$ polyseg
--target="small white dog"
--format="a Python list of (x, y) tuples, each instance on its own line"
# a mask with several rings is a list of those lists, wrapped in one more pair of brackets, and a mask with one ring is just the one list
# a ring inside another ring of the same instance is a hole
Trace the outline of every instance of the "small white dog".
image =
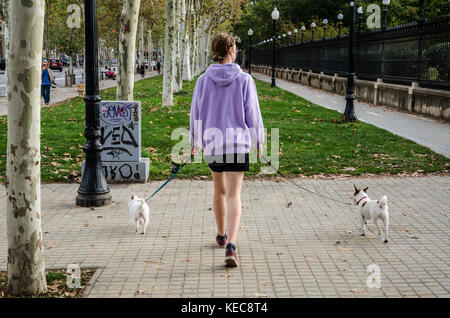
[(128, 205), (130, 212), (130, 216), (134, 222), (136, 227), (136, 233), (140, 232), (141, 234), (145, 234), (147, 228), (149, 224), (149, 208), (145, 200), (137, 196), (132, 195), (131, 200)]
[(356, 205), (360, 207), (361, 215), (361, 236), (365, 236), (365, 230), (366, 220), (373, 219), (374, 224), (378, 229), (378, 235), (381, 235), (381, 229), (379, 225), (378, 226), (378, 221), (383, 222), (384, 228), (384, 232), (385, 236), (383, 239), (386, 244), (388, 241), (388, 237), (389, 215), (387, 203), (387, 197), (383, 196), (380, 200), (371, 200), (368, 196), (366, 192), (368, 189), (368, 187), (362, 190), (358, 188), (354, 185), (355, 192), (353, 198)]

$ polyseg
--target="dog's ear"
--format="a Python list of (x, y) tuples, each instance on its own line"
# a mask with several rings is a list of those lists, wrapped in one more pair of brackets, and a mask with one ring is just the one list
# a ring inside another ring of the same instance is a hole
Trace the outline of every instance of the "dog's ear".
[(369, 187), (367, 187), (363, 189), (364, 192), (368, 192), (367, 191)]
[(361, 190), (357, 188), (355, 184), (354, 187), (355, 190), (354, 195), (357, 195), (360, 191)]
[(131, 200), (134, 200), (134, 195), (132, 195), (131, 198)]

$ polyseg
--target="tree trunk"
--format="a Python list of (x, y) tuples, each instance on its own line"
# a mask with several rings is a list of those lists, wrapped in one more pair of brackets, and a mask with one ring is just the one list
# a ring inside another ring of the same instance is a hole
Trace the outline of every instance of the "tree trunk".
[(175, 62), (175, 44), (176, 40), (175, 35), (175, 18), (176, 0), (166, 0), (165, 9), (165, 30), (164, 53), (164, 61), (163, 84), (162, 102), (162, 106), (169, 106), (173, 105), (174, 80)]
[(193, 2), (192, 0), (187, 0), (186, 5), (186, 20), (184, 26), (185, 31), (184, 35), (183, 44), (183, 52), (182, 56), (183, 60), (183, 66), (182, 79), (184, 80), (191, 81), (192, 79), (191, 73), (190, 58), (191, 44), (190, 46), (191, 40), (191, 34), (192, 16), (193, 10), (192, 6)]
[(176, 60), (175, 65), (176, 69), (175, 76), (175, 92), (178, 92), (182, 90), (183, 77), (184, 47), (185, 20), (186, 18), (186, 7), (185, 0), (177, 0), (177, 19), (176, 28), (177, 32), (176, 49)]
[(134, 78), (136, 62), (136, 37), (139, 14), (140, 0), (124, 0), (123, 10), (121, 16), (121, 23), (119, 41), (119, 59), (118, 63), (119, 70), (117, 78), (117, 88), (116, 99), (120, 101), (133, 101)]
[(149, 67), (149, 71), (153, 71), (153, 50), (152, 35), (152, 31), (153, 30), (149, 29), (147, 34), (148, 50), (149, 54), (148, 52)]
[(43, 247), (43, 236), (41, 226), (40, 188), (40, 92), (44, 18), (44, 1), (11, 1), (10, 6), (11, 39), (10, 46), (10, 57), (8, 72), (9, 87), (15, 87), (8, 93), (8, 105), (7, 178), (6, 183), (7, 199), (7, 225), (8, 247), (7, 267), (8, 275), (8, 288), (10, 293), (17, 296), (32, 295), (47, 291)]
[(6, 81), (5, 94), (2, 96), (7, 96), (8, 92), (8, 64), (9, 58), (8, 54), (9, 46), (9, 5), (10, 0), (2, 0), (3, 15), (3, 19), (2, 26), (4, 36), (3, 43), (3, 48), (5, 63), (5, 71)]
[(139, 41), (139, 65), (141, 65), (144, 60), (144, 19), (141, 18), (140, 20), (140, 24)]

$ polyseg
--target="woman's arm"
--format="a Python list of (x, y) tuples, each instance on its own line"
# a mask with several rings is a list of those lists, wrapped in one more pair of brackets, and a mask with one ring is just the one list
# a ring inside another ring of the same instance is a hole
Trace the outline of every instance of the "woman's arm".
[(248, 127), (249, 127), (251, 140), (255, 145), (258, 152), (258, 155), (262, 153), (262, 146), (264, 142), (264, 127), (260, 109), (256, 87), (255, 83), (253, 78), (249, 78), (247, 85), (247, 90), (246, 99), (244, 103), (245, 116), (245, 120)]
[(202, 133), (198, 126), (199, 122), (199, 108), (200, 82), (199, 78), (195, 87), (191, 104), (190, 115), (190, 133), (191, 153), (193, 154), (197, 154), (197, 151), (194, 152), (194, 148), (201, 148), (202, 142), (201, 143), (202, 137), (198, 135)]

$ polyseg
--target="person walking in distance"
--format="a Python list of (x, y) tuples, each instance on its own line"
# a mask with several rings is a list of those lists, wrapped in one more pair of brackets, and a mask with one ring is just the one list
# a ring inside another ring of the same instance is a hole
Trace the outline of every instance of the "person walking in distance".
[(41, 95), (44, 99), (45, 104), (48, 105), (50, 101), (50, 92), (51, 84), (55, 84), (53, 73), (47, 66), (47, 62), (43, 62), (42, 65), (42, 72), (41, 77), (42, 75), (41, 84)]
[(161, 71), (161, 63), (158, 59), (157, 64), (157, 69), (159, 75)]
[(249, 171), (249, 154), (252, 142), (257, 152), (257, 157), (261, 157), (264, 138), (264, 128), (255, 83), (250, 75), (242, 71), (239, 65), (235, 64), (237, 52), (235, 38), (226, 33), (219, 33), (212, 41), (211, 50), (213, 54), (213, 60), (218, 63), (210, 65), (204, 74), (200, 76), (196, 84), (191, 105), (190, 116), (190, 131), (191, 153), (196, 156), (202, 149), (211, 170), (214, 185), (213, 206), (217, 227), (216, 243), (220, 247), (226, 247), (225, 258), (225, 265), (231, 267), (238, 266), (236, 255), (238, 230), (242, 211), (241, 196), (242, 185), (245, 171)]

